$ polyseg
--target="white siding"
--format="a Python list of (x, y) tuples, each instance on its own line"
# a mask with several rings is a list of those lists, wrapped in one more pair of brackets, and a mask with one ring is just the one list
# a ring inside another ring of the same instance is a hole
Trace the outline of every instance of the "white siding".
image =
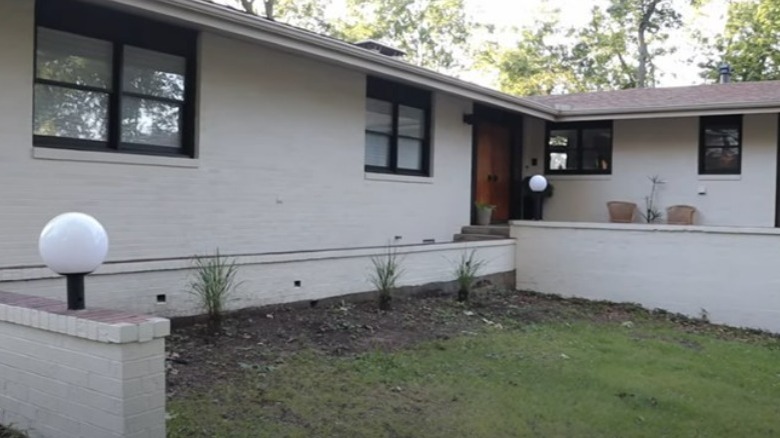
[[(657, 205), (663, 209), (674, 204), (687, 204), (697, 207), (697, 225), (774, 227), (775, 217), (776, 164), (777, 142), (777, 114), (757, 114), (744, 116), (742, 171), (740, 176), (710, 176), (698, 175), (699, 118), (681, 118), (614, 121), (613, 162), (612, 176), (548, 176), (555, 189), (554, 196), (545, 203), (545, 219), (559, 221), (607, 222), (608, 218), (606, 202), (615, 200), (636, 202), (642, 209), (651, 186), (648, 176), (659, 175), (666, 182), (658, 192)], [(538, 119), (526, 118), (525, 150), (526, 174), (544, 172), (545, 123)], [(538, 158), (540, 164), (536, 167), (530, 166), (530, 158)], [(697, 194), (703, 188), (707, 194)]]

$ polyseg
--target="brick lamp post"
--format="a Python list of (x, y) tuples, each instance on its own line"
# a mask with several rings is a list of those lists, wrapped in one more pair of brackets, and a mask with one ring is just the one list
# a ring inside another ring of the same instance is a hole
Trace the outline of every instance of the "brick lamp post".
[(67, 302), (69, 310), (81, 310), (85, 308), (84, 289), (84, 277), (99, 267), (105, 259), (108, 251), (108, 237), (104, 228), (95, 218), (84, 213), (71, 212), (61, 214), (50, 220), (42, 230), (39, 240), (39, 253), (45, 264), (55, 272), (66, 277), (67, 281)]

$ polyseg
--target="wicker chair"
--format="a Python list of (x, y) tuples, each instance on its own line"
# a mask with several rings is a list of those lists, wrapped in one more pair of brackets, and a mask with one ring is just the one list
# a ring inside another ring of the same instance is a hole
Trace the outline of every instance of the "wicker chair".
[(696, 208), (688, 205), (676, 205), (667, 208), (666, 212), (667, 214), (667, 224), (684, 225), (693, 225)]
[(637, 205), (631, 202), (617, 201), (609, 201), (607, 205), (609, 213), (609, 221), (615, 223), (631, 223), (635, 222), (637, 209)]

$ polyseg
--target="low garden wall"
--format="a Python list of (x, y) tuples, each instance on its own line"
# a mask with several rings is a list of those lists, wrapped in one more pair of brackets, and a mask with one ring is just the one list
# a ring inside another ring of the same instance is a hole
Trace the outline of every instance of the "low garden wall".
[[(325, 299), (376, 290), (369, 280), (372, 265), (371, 258), (385, 254), (388, 250), (383, 247), (323, 250), (285, 253), (252, 254), (231, 256), (238, 266), (237, 281), (242, 282), (226, 306), (231, 310), (277, 304)], [(86, 305), (163, 316), (188, 316), (203, 313), (194, 299), (187, 291), (193, 272), (191, 258), (144, 260), (106, 263), (86, 279)], [(455, 280), (453, 269), (462, 254), (475, 250), (477, 258), (486, 261), (480, 275), (511, 273), (515, 268), (515, 248), (513, 239), (492, 241), (404, 245), (395, 247), (403, 270), (398, 286), (417, 286)], [(64, 295), (65, 280), (43, 266), (8, 269), (0, 269), (0, 280), (3, 290), (51, 298), (59, 298)]]
[(166, 319), (142, 316), (109, 310), (93, 309), (69, 312), (64, 303), (57, 300), (0, 292), (0, 423), (25, 432), (31, 437), (58, 438), (165, 437), (165, 362), (164, 339), (170, 332), (170, 322)]
[(689, 226), (518, 221), (512, 223), (511, 234), (516, 240), (516, 280), (518, 289), (590, 299), (637, 303), (648, 308), (658, 308), (695, 317), (706, 317), (716, 323), (780, 332), (780, 231), (760, 228), (728, 228)]

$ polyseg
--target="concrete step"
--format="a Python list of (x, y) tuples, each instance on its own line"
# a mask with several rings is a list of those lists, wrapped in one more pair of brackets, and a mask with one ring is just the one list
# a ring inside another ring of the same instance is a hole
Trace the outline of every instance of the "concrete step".
[(502, 225), (493, 225), (489, 226), (466, 226), (462, 227), (461, 233), (464, 234), (492, 235), (501, 236), (508, 238), (510, 235), (510, 230), (508, 226)]
[(454, 234), (453, 241), (457, 242), (476, 241), (497, 240), (501, 240), (508, 239), (508, 237), (499, 235), (489, 234)]

